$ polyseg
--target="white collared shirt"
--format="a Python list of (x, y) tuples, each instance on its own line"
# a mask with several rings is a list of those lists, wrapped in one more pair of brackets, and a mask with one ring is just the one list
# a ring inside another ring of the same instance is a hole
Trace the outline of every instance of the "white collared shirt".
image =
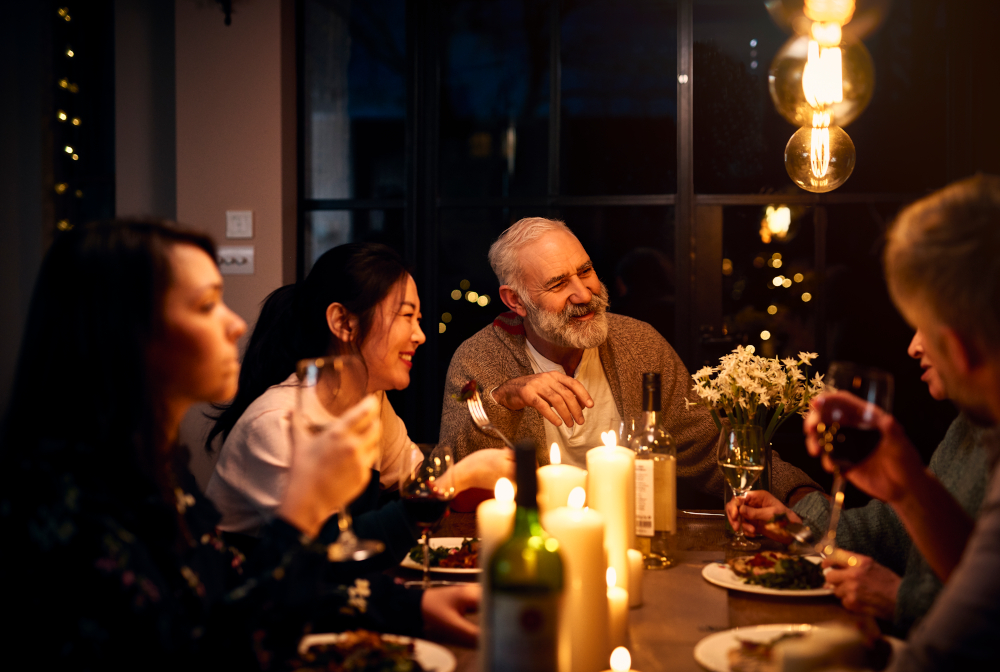
[[(586, 349), (573, 377), (587, 390), (594, 402), (593, 408), (582, 407), (585, 423), (567, 428), (565, 422), (558, 427), (543, 419), (546, 447), (556, 442), (559, 446), (563, 463), (586, 468), (586, 452), (592, 448), (603, 445), (600, 434), (611, 429), (618, 433), (621, 423), (621, 417), (615, 404), (607, 377), (603, 369), (597, 348)], [(535, 373), (555, 371), (565, 374), (564, 367), (542, 356), (526, 338), (525, 340), (528, 355)]]

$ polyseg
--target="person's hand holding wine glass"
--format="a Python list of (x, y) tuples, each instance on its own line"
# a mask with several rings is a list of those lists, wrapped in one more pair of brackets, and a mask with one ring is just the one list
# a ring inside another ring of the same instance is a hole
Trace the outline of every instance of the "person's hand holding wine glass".
[[(732, 424), (727, 418), (722, 420), (722, 427), (717, 448), (717, 460), (726, 481), (733, 490), (735, 500), (743, 500), (765, 468), (765, 452), (762, 429), (757, 426)], [(761, 544), (746, 539), (741, 522), (734, 524), (735, 538), (729, 545), (731, 549), (745, 551), (759, 549)]]
[(429, 536), (431, 531), (444, 515), (450, 502), (456, 494), (453, 466), (454, 458), (452, 449), (447, 446), (437, 446), (425, 457), (415, 444), (403, 453), (400, 483), (400, 497), (422, 532), (423, 560), (423, 578), (420, 584), (425, 590), (432, 586), (429, 576)]

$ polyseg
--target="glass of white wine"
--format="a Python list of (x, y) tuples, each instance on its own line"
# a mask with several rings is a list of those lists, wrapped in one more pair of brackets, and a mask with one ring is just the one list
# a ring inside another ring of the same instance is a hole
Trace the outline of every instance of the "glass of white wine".
[[(765, 465), (765, 451), (762, 428), (755, 426), (734, 424), (727, 419), (722, 419), (722, 428), (717, 447), (717, 459), (725, 479), (733, 491), (736, 499), (743, 499), (763, 472)], [(759, 549), (761, 544), (745, 539), (741, 521), (735, 527), (735, 538), (728, 546), (732, 549), (749, 551)]]

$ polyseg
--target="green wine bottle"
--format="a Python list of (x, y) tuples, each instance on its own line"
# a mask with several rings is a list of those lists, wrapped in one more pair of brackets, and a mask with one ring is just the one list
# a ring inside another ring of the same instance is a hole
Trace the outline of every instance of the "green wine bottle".
[(521, 441), (516, 450), (516, 476), (517, 486), (514, 530), (511, 538), (498, 547), (491, 559), (488, 570), (490, 592), (488, 621), (490, 629), (488, 659), (490, 672), (552, 672), (559, 669), (558, 643), (560, 602), (563, 586), (563, 567), (558, 541), (544, 532), (539, 521), (535, 449), (531, 441)]

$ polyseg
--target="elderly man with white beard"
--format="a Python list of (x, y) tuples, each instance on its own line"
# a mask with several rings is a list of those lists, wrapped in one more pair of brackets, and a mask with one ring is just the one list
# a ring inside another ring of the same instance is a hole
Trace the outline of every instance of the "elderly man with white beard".
[[(678, 503), (683, 506), (702, 504), (718, 507), (723, 493), (723, 480), (714, 454), (718, 431), (707, 409), (701, 406), (688, 408), (685, 399), (694, 402), (691, 377), (673, 349), (653, 327), (641, 321), (607, 312), (609, 296), (582, 244), (563, 222), (542, 218), (526, 218), (510, 226), (489, 249), (489, 261), (500, 283), (499, 295), (510, 311), (499, 315), (494, 322), (463, 343), (453, 357), (447, 374), (439, 442), (453, 446), (461, 457), (477, 449), (503, 447), (501, 439), (478, 429), (472, 422), (465, 404), (457, 401), (463, 387), (472, 379), (483, 389), (483, 406), (495, 426), (509, 438), (531, 438), (539, 448), (539, 464), (548, 463), (548, 446), (558, 443), (564, 463), (585, 466), (585, 451), (602, 444), (600, 433), (641, 415), (641, 374), (652, 371), (661, 373), (662, 412), (677, 449)], [(782, 501), (793, 503), (819, 486), (800, 470), (773, 455), (771, 492)]]

